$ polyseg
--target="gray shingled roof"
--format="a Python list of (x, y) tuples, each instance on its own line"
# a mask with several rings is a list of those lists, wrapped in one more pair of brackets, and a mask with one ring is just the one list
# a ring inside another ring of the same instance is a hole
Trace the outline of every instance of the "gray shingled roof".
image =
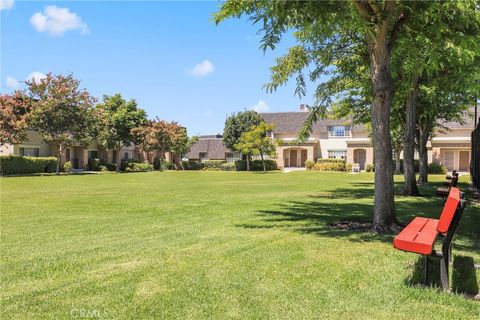
[(458, 122), (448, 122), (442, 123), (442, 125), (450, 129), (474, 129), (474, 118), (473, 111), (474, 113), (474, 108), (472, 107), (470, 111), (473, 114), (466, 114), (463, 119), (464, 123), (462, 124)]
[(207, 153), (207, 158), (210, 160), (218, 160), (225, 159), (225, 153), (231, 152), (223, 143), (223, 138), (214, 136), (201, 136), (197, 142), (192, 146), (190, 150), (185, 156), (189, 159), (199, 159), (199, 153), (203, 152)]
[[(274, 125), (274, 133), (285, 132), (293, 132), (297, 133), (302, 127), (309, 114), (308, 112), (279, 112), (275, 113), (262, 113), (260, 114), (266, 123)], [(328, 132), (327, 127), (334, 125), (351, 125), (351, 120), (345, 119), (332, 120), (328, 119), (323, 119), (315, 123), (313, 127), (313, 133)], [(359, 125), (352, 126), (352, 131), (358, 131), (363, 129), (363, 126)]]

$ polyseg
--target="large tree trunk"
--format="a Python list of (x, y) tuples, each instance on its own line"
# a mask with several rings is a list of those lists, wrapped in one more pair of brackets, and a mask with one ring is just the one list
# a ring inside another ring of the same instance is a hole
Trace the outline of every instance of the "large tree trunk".
[(263, 153), (260, 153), (261, 158), (263, 167), (263, 172), (265, 173), (267, 172), (266, 169), (265, 161), (263, 155)]
[(419, 137), (419, 158), (420, 166), (418, 182), (419, 185), (422, 185), (428, 182), (428, 153), (427, 146), (429, 135), (429, 130), (426, 128), (420, 128)]
[(416, 119), (416, 102), (418, 94), (418, 77), (416, 77), (410, 92), (409, 92), (405, 106), (406, 112), (406, 121), (404, 137), (403, 159), (404, 175), (405, 180), (404, 185), (403, 194), (410, 196), (418, 195), (419, 193), (416, 180), (414, 155), (415, 149)]
[(122, 147), (120, 146), (119, 146), (115, 149), (116, 155), (116, 172), (120, 172), (121, 170), (120, 171), (121, 163), (121, 156), (120, 151)]
[(400, 154), (402, 149), (401, 148), (397, 148), (395, 152), (395, 171), (396, 173), (400, 173), (401, 171), (401, 163)]
[(393, 94), (393, 84), (391, 76), (390, 63), (390, 55), (387, 42), (388, 26), (382, 26), (382, 31), (380, 31), (375, 40), (371, 40), (369, 44), (371, 63), (371, 77), (373, 84), (374, 94), (371, 111), (375, 165), (375, 191), (374, 210), (373, 229), (377, 232), (382, 232), (397, 231), (398, 227), (395, 213), (394, 202), (394, 191), (393, 176), (392, 153), (390, 127), (390, 117)]
[(249, 156), (247, 153), (246, 158), (246, 171), (250, 171)]
[(64, 144), (60, 143), (58, 149), (57, 159), (56, 170), (56, 175), (58, 175), (60, 174), (61, 164), (61, 159), (63, 147), (63, 145)]

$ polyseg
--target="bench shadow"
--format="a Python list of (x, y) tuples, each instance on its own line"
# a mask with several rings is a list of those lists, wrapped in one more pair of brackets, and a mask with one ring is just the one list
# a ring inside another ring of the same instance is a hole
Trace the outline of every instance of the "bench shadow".
[[(479, 293), (479, 287), (477, 279), (475, 266), (473, 257), (453, 254), (453, 265), (451, 265), (451, 288), (453, 292), (470, 296), (472, 297)], [(424, 256), (418, 256), (416, 261), (407, 267), (413, 269), (411, 273), (404, 281), (405, 285), (412, 287), (425, 286), (423, 277), (424, 277)], [(428, 286), (434, 288), (441, 290), (440, 271), (440, 266), (439, 259), (429, 258), (429, 269)]]

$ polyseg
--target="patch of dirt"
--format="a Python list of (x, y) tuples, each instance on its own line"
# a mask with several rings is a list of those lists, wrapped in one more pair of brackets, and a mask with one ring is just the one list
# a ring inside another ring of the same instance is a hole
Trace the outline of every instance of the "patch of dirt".
[(351, 231), (371, 231), (372, 229), (372, 223), (355, 221), (345, 220), (343, 221), (338, 221), (334, 223), (328, 224), (328, 226), (344, 230)]

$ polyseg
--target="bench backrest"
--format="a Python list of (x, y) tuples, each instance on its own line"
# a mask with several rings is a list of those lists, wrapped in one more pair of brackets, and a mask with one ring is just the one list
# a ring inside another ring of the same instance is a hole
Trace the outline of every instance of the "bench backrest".
[(451, 183), (451, 187), (456, 187), (458, 183), (458, 174), (456, 174), (452, 176)]
[(445, 204), (438, 223), (437, 227), (437, 231), (444, 234), (447, 233), (450, 228), (451, 223), (454, 217), (460, 202), (460, 190), (457, 188), (452, 186), (449, 195)]

